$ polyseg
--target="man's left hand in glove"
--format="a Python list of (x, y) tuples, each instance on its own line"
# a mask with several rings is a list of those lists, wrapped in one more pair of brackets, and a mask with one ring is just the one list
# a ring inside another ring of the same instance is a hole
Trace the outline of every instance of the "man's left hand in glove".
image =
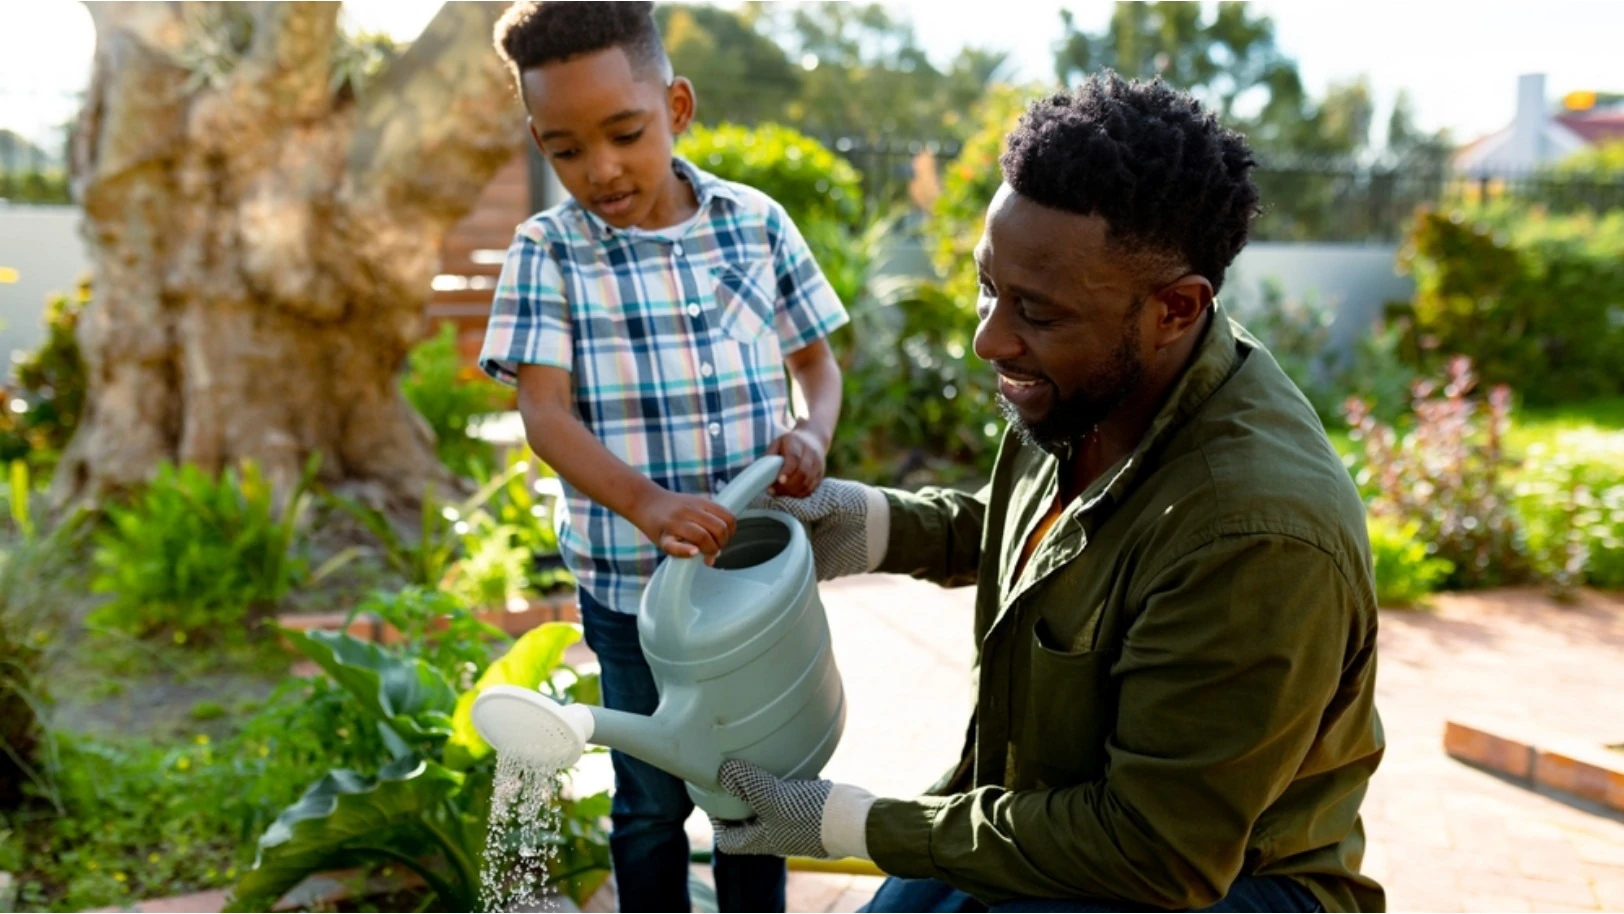
[(824, 780), (785, 780), (743, 760), (726, 760), (720, 768), (720, 786), (755, 810), (756, 817), (741, 823), (712, 818), (717, 849), (730, 854), (869, 859), (866, 844), (866, 819), (876, 797), (861, 788)]

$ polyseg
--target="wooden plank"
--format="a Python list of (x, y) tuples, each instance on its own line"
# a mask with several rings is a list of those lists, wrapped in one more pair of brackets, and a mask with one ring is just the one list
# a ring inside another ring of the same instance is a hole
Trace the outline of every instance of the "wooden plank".
[(476, 263), (465, 257), (442, 257), (441, 267), (439, 271), (439, 275), (475, 276), (496, 277), (500, 275), (502, 265), (498, 263), (490, 264)]
[(481, 305), (488, 309), (493, 299), (494, 290), (488, 289), (480, 290), (475, 289), (459, 290), (432, 291), (430, 302), (434, 304), (463, 305), (472, 304)]

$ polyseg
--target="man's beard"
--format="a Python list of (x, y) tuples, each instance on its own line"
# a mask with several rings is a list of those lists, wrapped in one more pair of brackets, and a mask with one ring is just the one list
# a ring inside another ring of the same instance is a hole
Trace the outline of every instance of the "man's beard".
[(1051, 454), (1066, 455), (1124, 402), (1143, 380), (1145, 366), (1136, 356), (1138, 336), (1136, 325), (1112, 354), (1102, 371), (1089, 380), (1087, 385), (1062, 399), (1057, 395), (1046, 415), (1031, 424), (1023, 419), (1012, 403), (1002, 396), (997, 397), (1000, 410), (1026, 444), (1038, 447)]

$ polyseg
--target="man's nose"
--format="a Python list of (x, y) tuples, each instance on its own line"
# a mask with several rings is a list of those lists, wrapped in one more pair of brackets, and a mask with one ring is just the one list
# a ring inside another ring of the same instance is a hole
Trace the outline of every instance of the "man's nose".
[(1009, 327), (1008, 308), (994, 300), (989, 308), (982, 313), (973, 340), (973, 352), (981, 359), (988, 362), (1009, 361), (1024, 355), (1024, 347), (1020, 339)]

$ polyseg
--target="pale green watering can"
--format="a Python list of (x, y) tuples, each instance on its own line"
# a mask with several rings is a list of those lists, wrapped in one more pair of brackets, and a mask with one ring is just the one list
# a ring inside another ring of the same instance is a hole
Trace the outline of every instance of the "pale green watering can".
[(532, 690), (509, 686), (490, 686), (475, 700), (471, 716), (478, 731), (499, 753), (512, 754), (539, 766), (565, 768), (578, 762), (587, 741), (623, 751), (686, 780), (693, 801), (713, 817), (740, 820), (752, 817), (750, 808), (721, 789), (715, 778), (724, 758), (746, 759), (781, 777), (814, 778), (834, 752), (842, 732), (845, 712), (843, 687), (834, 659), (826, 616), (818, 594), (810, 545), (801, 524), (784, 512), (746, 508), (775, 480), (783, 460), (771, 455), (751, 465), (715, 498), (737, 518), (736, 533), (710, 567), (701, 558), (665, 560), (644, 592), (638, 623), (640, 642), (662, 697), (656, 712), (649, 717), (580, 704), (560, 705)]

